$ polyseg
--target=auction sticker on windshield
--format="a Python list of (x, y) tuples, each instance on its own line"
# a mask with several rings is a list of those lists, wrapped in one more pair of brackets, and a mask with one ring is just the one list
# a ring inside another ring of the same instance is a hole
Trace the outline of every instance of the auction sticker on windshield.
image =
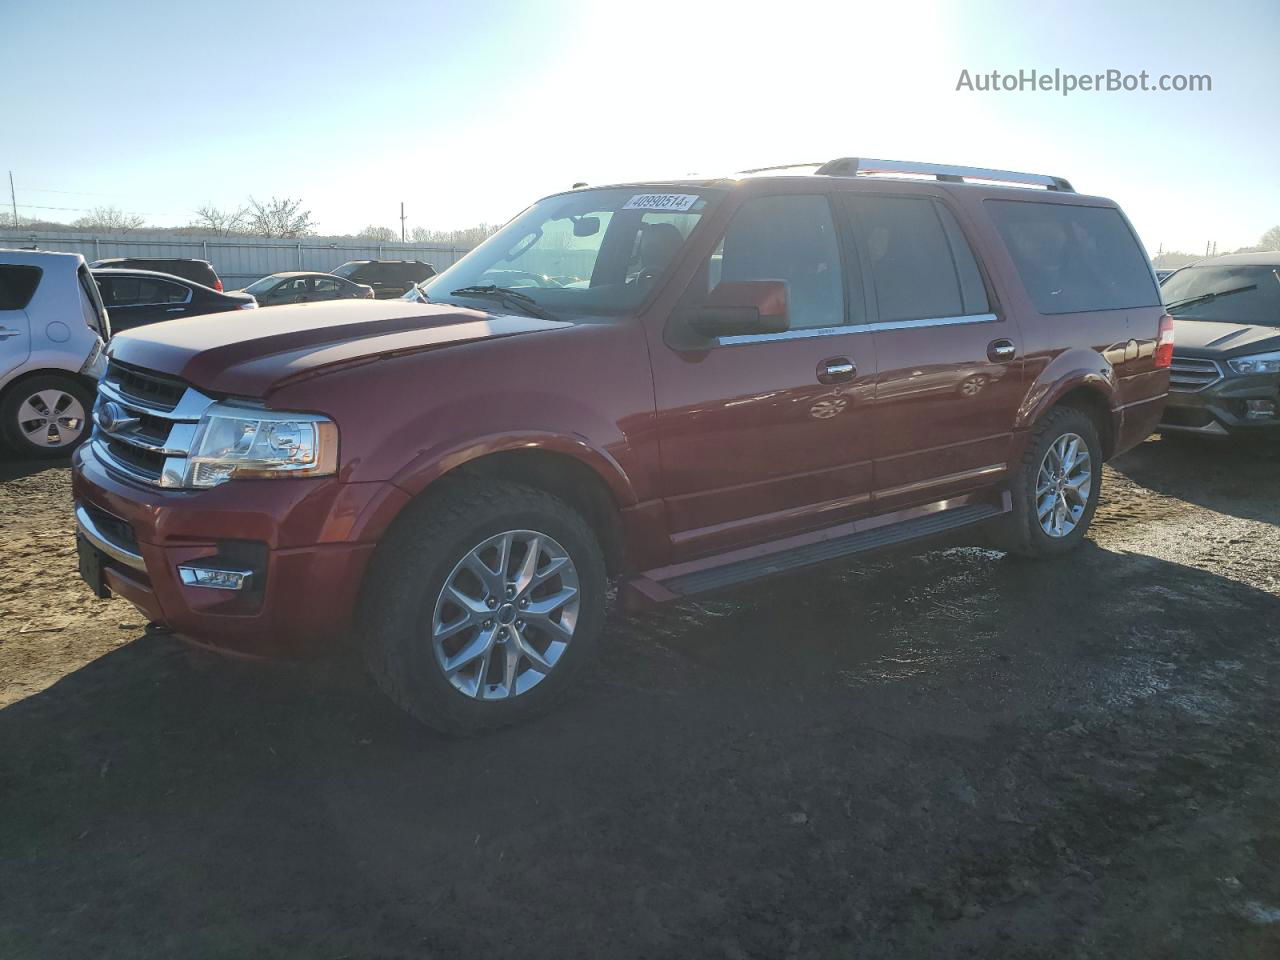
[(636, 209), (647, 210), (678, 211), (688, 211), (699, 199), (698, 195), (668, 194), (644, 194), (633, 196), (621, 209), (628, 210)]

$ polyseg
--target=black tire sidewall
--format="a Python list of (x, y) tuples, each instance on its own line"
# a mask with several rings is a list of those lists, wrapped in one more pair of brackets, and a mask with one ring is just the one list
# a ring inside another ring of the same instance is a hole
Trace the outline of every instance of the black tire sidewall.
[[(446, 524), (444, 529), (430, 523), (430, 513), (410, 521), (400, 535), (401, 542), (393, 551), (398, 568), (393, 589), (381, 591), (383, 610), (370, 609), (369, 615), (374, 621), (368, 641), (380, 648), (397, 688), (396, 699), (417, 718), (446, 733), (465, 734), (503, 727), (536, 716), (555, 702), (591, 659), (604, 621), (607, 578), (602, 551), (586, 523), (567, 505), (539, 491), (515, 486), (510, 507), (471, 516), (461, 523)], [(431, 640), (431, 624), (436, 602), (450, 573), (465, 554), (489, 537), (511, 530), (530, 530), (551, 536), (568, 552), (578, 572), (580, 596), (579, 617), (573, 637), (552, 672), (529, 691), (509, 700), (477, 701), (452, 687), (438, 663)], [(424, 540), (415, 535), (415, 530), (433, 539)]]
[[(1060, 408), (1050, 413), (1034, 433), (1026, 454), (1019, 484), (1012, 494), (1019, 499), (1015, 508), (1020, 520), (1022, 543), (1026, 546), (1021, 552), (1036, 556), (1053, 556), (1067, 552), (1077, 547), (1087, 534), (1099, 501), (1102, 479), (1102, 452), (1097, 430), (1091, 418), (1083, 412), (1069, 408)], [(1074, 433), (1084, 439), (1090, 456), (1091, 484), (1090, 496), (1084, 512), (1074, 529), (1064, 537), (1052, 537), (1041, 528), (1037, 512), (1036, 487), (1040, 466), (1050, 446), (1066, 433)]]
[[(26, 378), (10, 386), (0, 401), (0, 436), (11, 450), (19, 456), (32, 459), (42, 459), (68, 456), (79, 446), (87, 440), (92, 430), (93, 391), (74, 375), (42, 374)], [(81, 403), (85, 413), (85, 423), (80, 435), (73, 443), (54, 448), (33, 445), (21, 434), (17, 425), (17, 413), (20, 406), (27, 398), (40, 391), (47, 389), (56, 389), (69, 393)]]

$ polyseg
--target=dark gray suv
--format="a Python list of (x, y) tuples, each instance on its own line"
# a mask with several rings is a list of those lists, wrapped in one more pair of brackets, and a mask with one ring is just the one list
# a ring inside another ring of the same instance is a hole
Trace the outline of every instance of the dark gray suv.
[(1259, 432), (1280, 427), (1280, 251), (1224, 256), (1200, 261), (1178, 270), (1164, 281), (1161, 291), (1168, 310), (1175, 318), (1175, 345), (1168, 402), (1160, 428), (1162, 432), (1222, 435)]

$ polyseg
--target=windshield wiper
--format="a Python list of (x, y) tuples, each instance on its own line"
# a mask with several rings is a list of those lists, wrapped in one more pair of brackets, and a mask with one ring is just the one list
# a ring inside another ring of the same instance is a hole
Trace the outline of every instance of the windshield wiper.
[(549, 321), (557, 321), (559, 318), (539, 305), (533, 298), (514, 289), (489, 284), (462, 287), (451, 291), (451, 295), (494, 299), (522, 310), (532, 316)]
[(1210, 302), (1224, 296), (1256, 289), (1258, 284), (1252, 284), (1220, 291), (1207, 293), (1177, 301), (1166, 305), (1166, 309), (1170, 311), (1174, 309), (1204, 302)]

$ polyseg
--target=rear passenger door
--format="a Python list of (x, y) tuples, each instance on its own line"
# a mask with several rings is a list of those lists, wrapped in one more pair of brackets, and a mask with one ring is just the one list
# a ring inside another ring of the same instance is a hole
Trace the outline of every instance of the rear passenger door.
[[(876, 371), (872, 340), (862, 324), (865, 311), (861, 289), (842, 264), (842, 244), (827, 194), (789, 193), (745, 198), (687, 289), (661, 340), (651, 343), (663, 472), (663, 489), (674, 560), (683, 560), (838, 523), (866, 512), (871, 492), (871, 411), (867, 402)], [(776, 280), (787, 284), (790, 329), (785, 332), (724, 337), (683, 348), (680, 328), (682, 311), (700, 306), (720, 282)]]
[(867, 276), (872, 305), (872, 328), (878, 365), (874, 401), (877, 423), (874, 448), (877, 511), (932, 501), (995, 482), (1006, 472), (1017, 408), (1022, 398), (1022, 335), (1014, 322), (1000, 313), (966, 236), (953, 212), (939, 197), (858, 192), (841, 196), (843, 209)]

